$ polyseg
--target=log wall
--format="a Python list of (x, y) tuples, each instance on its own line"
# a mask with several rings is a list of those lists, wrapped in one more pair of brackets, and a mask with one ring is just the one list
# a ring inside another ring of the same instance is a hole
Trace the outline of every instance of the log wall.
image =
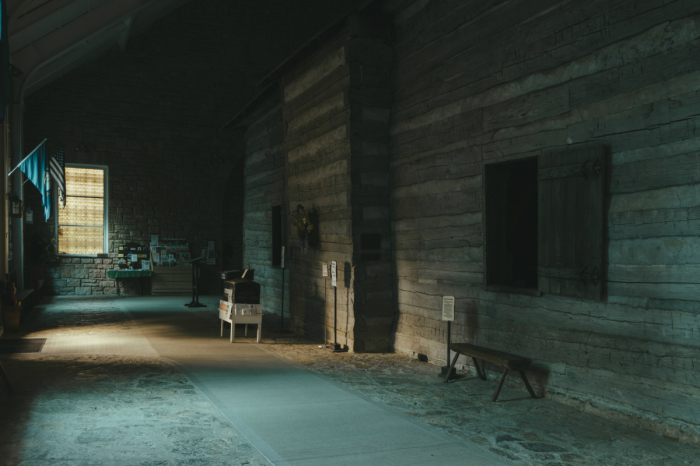
[[(354, 315), (352, 311), (353, 294), (351, 265), (353, 252), (350, 165), (351, 145), (349, 135), (350, 107), (348, 100), (350, 68), (346, 58), (345, 42), (347, 34), (346, 28), (286, 74), (282, 80), (282, 104), (285, 128), (284, 147), (286, 158), (287, 188), (287, 211), (292, 212), (301, 204), (307, 211), (317, 209), (319, 222), (317, 228), (319, 244), (302, 253), (298, 245), (299, 240), (291, 222), (288, 231), (288, 243), (293, 251), (290, 266), (291, 317), (294, 328), (311, 336), (352, 346), (352, 332), (347, 332), (354, 326)], [(333, 289), (330, 277), (322, 277), (322, 264), (327, 263), (330, 269), (331, 261), (337, 261), (337, 288)]]
[[(391, 249), (389, 146), (389, 122), (391, 110), (391, 75), (393, 60), (393, 49), (389, 41), (391, 29), (383, 15), (377, 14), (354, 15), (350, 21), (351, 32), (346, 47), (347, 60), (350, 65), (351, 80), (348, 94), (352, 109), (350, 120), (351, 165), (351, 192), (354, 284), (355, 351), (376, 352), (390, 351), (392, 347), (393, 328), (396, 322), (396, 311), (394, 301), (394, 278)], [(373, 244), (373, 237), (379, 240), (377, 244)]]
[[(245, 138), (244, 184), (243, 267), (255, 269), (255, 281), (261, 284), (261, 302), (264, 312), (280, 313), (282, 309), (282, 269), (272, 266), (272, 205), (282, 205), (284, 213), (285, 167), (285, 157), (283, 145), (283, 129), (282, 111), (278, 92), (259, 104), (256, 108), (241, 124), (246, 127)], [(289, 316), (289, 294), (288, 283), (289, 275), (285, 272), (284, 309), (285, 318)]]
[[(391, 132), (392, 220), (399, 314), (395, 346), (400, 352), (425, 354), (438, 365), (445, 362), (446, 325), (440, 321), (441, 296), (456, 295), (456, 320), (451, 341), (467, 341), (531, 357), (536, 361), (539, 383), (552, 397), (583, 402), (589, 409), (602, 410), (673, 436), (700, 439), (700, 388), (696, 367), (700, 352), (700, 184), (700, 140), (696, 129), (700, 116), (700, 3), (681, 0), (594, 0), (583, 2), (552, 0), (501, 1), (419, 0), (387, 2), (386, 8), (395, 16), (396, 35)], [(604, 144), (613, 152), (607, 214), (608, 292), (602, 303), (546, 295), (537, 297), (483, 291), (482, 181), (483, 163), (538, 155), (548, 151)]]

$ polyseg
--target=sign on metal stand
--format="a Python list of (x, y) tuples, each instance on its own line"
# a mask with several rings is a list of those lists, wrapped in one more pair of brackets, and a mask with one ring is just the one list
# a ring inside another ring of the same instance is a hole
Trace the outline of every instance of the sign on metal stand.
[[(285, 283), (285, 246), (281, 246), (281, 261), (280, 266), (281, 264), (282, 278), (281, 282), (282, 294), (281, 302), (280, 323), (280, 330), (283, 331), (284, 329), (284, 305)], [(291, 317), (290, 319), (290, 325), (291, 323)]]

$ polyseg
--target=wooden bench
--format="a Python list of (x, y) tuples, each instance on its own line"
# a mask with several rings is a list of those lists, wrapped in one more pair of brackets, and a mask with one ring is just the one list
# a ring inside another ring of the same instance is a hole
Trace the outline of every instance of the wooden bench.
[(504, 371), (501, 378), (497, 389), (492, 399), (495, 402), (501, 390), (507, 374), (509, 370), (518, 371), (529, 393), (533, 398), (537, 398), (524, 372), (531, 364), (530, 359), (499, 351), (479, 346), (466, 343), (454, 343), (449, 346), (451, 350), (456, 353), (445, 378), (444, 382), (447, 383), (453, 370), (457, 360), (461, 354), (471, 357), (477, 372), (480, 379), (486, 380), (485, 372), (476, 360), (481, 358), (482, 362), (489, 362), (500, 367), (504, 367)]

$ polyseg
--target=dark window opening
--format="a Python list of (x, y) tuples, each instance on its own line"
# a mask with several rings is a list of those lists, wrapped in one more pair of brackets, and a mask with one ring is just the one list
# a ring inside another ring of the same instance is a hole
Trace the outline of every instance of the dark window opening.
[(531, 289), (538, 289), (538, 163), (536, 158), (485, 165), (485, 223), (486, 285)]
[(272, 206), (272, 217), (271, 221), (272, 229), (272, 266), (281, 266), (282, 254), (281, 256), (282, 238), (282, 210), (280, 205)]
[(368, 262), (381, 261), (381, 234), (375, 233), (362, 233), (360, 242), (361, 250), (360, 260), (363, 262)]

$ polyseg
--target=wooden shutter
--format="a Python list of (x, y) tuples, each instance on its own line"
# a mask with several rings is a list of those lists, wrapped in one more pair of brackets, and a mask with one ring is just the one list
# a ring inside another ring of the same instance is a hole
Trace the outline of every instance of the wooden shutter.
[(607, 163), (605, 146), (543, 155), (539, 156), (538, 169), (539, 220), (538, 231), (538, 287), (540, 292), (587, 299), (601, 300), (604, 277), (603, 251), (605, 186)]

